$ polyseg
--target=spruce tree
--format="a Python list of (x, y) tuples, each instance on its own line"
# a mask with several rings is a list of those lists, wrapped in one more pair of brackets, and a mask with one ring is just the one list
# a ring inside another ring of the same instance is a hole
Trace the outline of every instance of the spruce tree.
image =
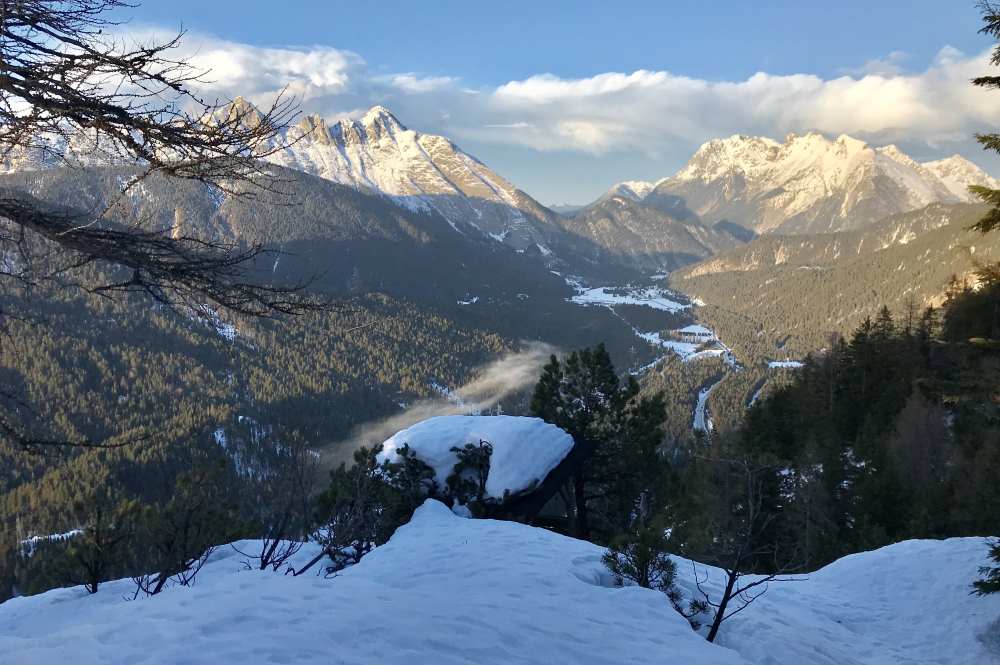
[[(984, 233), (997, 229), (1000, 225), (1000, 190), (978, 185), (972, 185), (968, 189), (985, 202), (992, 206), (985, 216), (971, 228)], [(978, 4), (981, 11), (983, 26), (979, 32), (1000, 41), (1000, 5), (990, 0), (984, 0)], [(977, 133), (975, 137), (985, 150), (991, 150), (1000, 153), (1000, 133)], [(973, 79), (972, 83), (977, 86), (989, 89), (1000, 89), (1000, 76), (981, 76)], [(995, 66), (1000, 66), (1000, 43), (994, 48), (989, 62)]]
[[(645, 493), (649, 491), (665, 466), (657, 451), (664, 435), (662, 427), (666, 414), (662, 396), (640, 397), (638, 382), (631, 376), (624, 381), (620, 380), (605, 348), (602, 344), (596, 347), (573, 352), (562, 361), (553, 356), (544, 369), (531, 400), (532, 414), (560, 427), (572, 435), (577, 445), (588, 448), (587, 458), (574, 472), (570, 484), (572, 529), (578, 537), (587, 538), (595, 526), (608, 533), (620, 532), (628, 527)], [(594, 520), (593, 510), (599, 508), (601, 520)]]

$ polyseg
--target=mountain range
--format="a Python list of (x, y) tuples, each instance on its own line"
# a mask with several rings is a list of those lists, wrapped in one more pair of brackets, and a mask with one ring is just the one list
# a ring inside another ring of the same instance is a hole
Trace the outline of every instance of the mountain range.
[(791, 134), (781, 143), (768, 138), (737, 135), (704, 143), (680, 172), (656, 182), (624, 182), (613, 187), (604, 197), (625, 194), (638, 201), (674, 214), (679, 202), (702, 221), (711, 224), (726, 220), (757, 232), (790, 234), (834, 232), (863, 227), (891, 215), (917, 209), (933, 203), (970, 203), (976, 200), (967, 190), (968, 185), (998, 186), (998, 181), (960, 155), (920, 164), (893, 145), (875, 147), (846, 135), (831, 139), (813, 131), (804, 135)]
[[(973, 202), (968, 185), (1000, 186), (999, 182), (960, 155), (920, 164), (894, 146), (875, 147), (846, 135), (831, 139), (815, 132), (789, 136), (781, 143), (768, 138), (737, 135), (704, 143), (678, 173), (655, 182), (629, 181), (618, 183), (590, 205), (555, 212), (541, 204), (447, 138), (408, 129), (387, 108), (377, 105), (358, 118), (328, 123), (317, 115), (307, 115), (281, 132), (268, 159), (278, 165), (385, 198), (411, 212), (443, 219), (454, 231), (472, 238), (484, 237), (540, 259), (550, 268), (573, 273), (621, 277), (615, 270), (670, 271), (706, 259), (766, 234), (829, 233), (863, 228), (891, 215), (912, 211), (934, 203), (953, 204)], [(86, 165), (93, 142), (81, 137), (51, 148), (48, 158), (23, 154), (8, 156), (0, 170), (12, 172), (52, 165), (51, 155), (61, 151)], [(256, 108), (238, 97), (232, 107), (251, 120)]]

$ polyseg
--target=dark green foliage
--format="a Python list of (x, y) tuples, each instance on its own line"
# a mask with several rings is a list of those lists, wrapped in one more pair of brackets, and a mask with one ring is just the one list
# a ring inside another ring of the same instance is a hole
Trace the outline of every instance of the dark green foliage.
[[(1000, 529), (997, 509), (1000, 499), (995, 480), (1000, 471), (1000, 408), (996, 397), (1000, 379), (1000, 358), (989, 336), (995, 298), (1000, 294), (1000, 282), (984, 271), (977, 291), (954, 284), (945, 304), (943, 333), (939, 332), (934, 312), (893, 318), (884, 307), (875, 318), (862, 321), (849, 341), (838, 341), (824, 353), (811, 356), (786, 387), (775, 390), (751, 408), (739, 433), (723, 444), (732, 459), (751, 458), (761, 467), (761, 500), (775, 519), (761, 535), (769, 550), (798, 554), (812, 569), (846, 554), (909, 538), (991, 534)], [(718, 481), (701, 491), (717, 497)]]
[(662, 526), (648, 526), (614, 537), (601, 561), (605, 564), (620, 586), (627, 580), (639, 586), (660, 591), (669, 595), (677, 593), (674, 584), (676, 573), (676, 565), (669, 555), (669, 540), (666, 536)]
[[(414, 511), (426, 498), (438, 496), (438, 487), (434, 479), (434, 470), (416, 456), (409, 446), (405, 445), (396, 450), (396, 461), (378, 461), (382, 446), (372, 449), (362, 448), (354, 452), (354, 464), (350, 467), (343, 463), (331, 473), (331, 485), (318, 497), (314, 537), (333, 563), (326, 572), (333, 573), (357, 562), (374, 548), (386, 542), (395, 530), (410, 519)], [(318, 558), (295, 573), (300, 574), (316, 563)]]
[(614, 537), (601, 560), (613, 576), (618, 586), (628, 582), (664, 593), (673, 607), (693, 624), (696, 630), (700, 624), (695, 618), (708, 609), (702, 602), (691, 600), (685, 608), (683, 594), (675, 585), (676, 565), (670, 555), (672, 542), (661, 520), (653, 519), (646, 523), (633, 527), (630, 532)]
[[(1000, 227), (1000, 190), (995, 190), (982, 186), (970, 186), (970, 190), (992, 208), (971, 228), (980, 232), (985, 233)], [(1000, 41), (1000, 7), (990, 0), (981, 0), (978, 5), (981, 12), (983, 25), (979, 32)], [(974, 137), (985, 149), (1000, 153), (1000, 134), (992, 133), (979, 133)], [(1000, 88), (1000, 77), (987, 75), (973, 78), (973, 85), (990, 89)], [(994, 47), (990, 62), (995, 66), (1000, 65), (1000, 44)]]
[(628, 528), (646, 493), (668, 472), (667, 463), (659, 451), (664, 437), (662, 426), (665, 416), (663, 395), (640, 396), (638, 383), (632, 376), (621, 382), (603, 345), (594, 348), (571, 353), (562, 361), (553, 356), (544, 369), (531, 401), (531, 413), (566, 430), (588, 453), (583, 462), (574, 470), (569, 492), (571, 529), (580, 537), (588, 537), (593, 529), (608, 536)]
[(979, 595), (983, 595), (995, 593), (1000, 593), (1000, 541), (994, 541), (990, 549), (990, 557), (996, 565), (995, 567), (984, 566), (980, 570), (980, 574), (984, 577), (973, 584), (975, 592)]
[(486, 483), (489, 473), (493, 447), (488, 441), (481, 441), (477, 444), (469, 443), (461, 448), (452, 446), (451, 451), (455, 453), (458, 459), (451, 474), (446, 478), (448, 498), (453, 502), (467, 506), (477, 516), (483, 515), (487, 507), (496, 501), (486, 497)]
[[(358, 561), (373, 548), (386, 542), (397, 527), (408, 519), (413, 507), (405, 504), (399, 492), (386, 482), (382, 467), (377, 458), (380, 448), (372, 450), (362, 448), (354, 452), (354, 464), (350, 467), (343, 463), (331, 473), (331, 485), (318, 497), (316, 514), (318, 527), (313, 536), (323, 548), (324, 553), (331, 558), (333, 572)], [(304, 567), (295, 574), (305, 572)]]
[(83, 585), (91, 593), (96, 593), (100, 583), (121, 574), (129, 561), (130, 549), (134, 546), (141, 506), (137, 501), (109, 496), (106, 489), (93, 499), (91, 505), (78, 505), (77, 514), (89, 513), (87, 520), (83, 522), (82, 535), (70, 540), (66, 557), (69, 569), (62, 583), (73, 585)]
[(408, 509), (410, 513), (426, 498), (439, 496), (440, 489), (436, 480), (434, 469), (418, 458), (415, 452), (410, 448), (407, 443), (396, 450), (396, 461), (384, 461), (381, 466), (381, 471), (386, 483), (398, 493), (402, 502)]

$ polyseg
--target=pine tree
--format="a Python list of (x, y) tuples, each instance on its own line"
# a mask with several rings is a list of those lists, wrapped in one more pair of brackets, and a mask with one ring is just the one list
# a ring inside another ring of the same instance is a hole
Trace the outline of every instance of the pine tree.
[(578, 537), (587, 538), (595, 526), (592, 511), (600, 507), (602, 529), (614, 534), (627, 528), (644, 495), (652, 487), (654, 478), (666, 467), (657, 450), (664, 436), (662, 427), (666, 414), (662, 396), (640, 397), (638, 384), (632, 376), (621, 382), (602, 343), (598, 347), (573, 352), (562, 361), (553, 356), (544, 369), (531, 400), (532, 414), (560, 427), (572, 435), (577, 445), (589, 448), (587, 459), (574, 471), (570, 484), (572, 529)]
[(995, 593), (1000, 593), (1000, 541), (994, 541), (991, 546), (990, 553), (990, 557), (993, 562), (997, 564), (995, 567), (986, 566), (979, 569), (984, 578), (973, 583), (975, 591), (978, 595), (983, 595)]
[[(1000, 190), (993, 189), (985, 186), (973, 185), (968, 189), (985, 202), (992, 206), (985, 216), (971, 228), (984, 233), (997, 229), (1000, 225)], [(979, 32), (1000, 41), (1000, 5), (990, 0), (982, 0), (979, 4), (984, 25)], [(1000, 133), (977, 133), (975, 137), (985, 150), (991, 150), (1000, 153)], [(981, 76), (973, 79), (972, 83), (977, 86), (992, 89), (1000, 89), (1000, 76)], [(1000, 66), (1000, 43), (994, 48), (990, 61), (993, 66)]]

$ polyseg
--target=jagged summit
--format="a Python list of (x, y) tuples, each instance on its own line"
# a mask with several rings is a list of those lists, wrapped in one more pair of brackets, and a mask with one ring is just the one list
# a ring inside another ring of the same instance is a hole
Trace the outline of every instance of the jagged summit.
[(438, 212), (458, 230), (477, 228), (489, 236), (521, 249), (547, 242), (547, 227), (551, 225), (553, 214), (473, 157), (465, 153), (447, 138), (408, 129), (388, 108), (376, 104), (359, 119), (343, 119), (331, 125), (319, 116), (309, 114), (288, 130), (284, 138), (287, 147), (267, 157), (272, 162), (346, 185), (380, 193), (411, 209)]
[(636, 201), (640, 201), (646, 197), (656, 186), (660, 181), (655, 182), (645, 181), (630, 180), (620, 182), (611, 187), (601, 198), (604, 199), (620, 196)]
[(381, 126), (385, 128), (390, 128), (403, 131), (407, 129), (390, 110), (381, 105), (377, 105), (370, 108), (362, 118), (361, 122), (366, 126)]
[(966, 159), (957, 156), (921, 165), (895, 145), (874, 147), (865, 141), (843, 134), (834, 139), (814, 131), (801, 134), (789, 133), (782, 143), (766, 137), (736, 135), (704, 143), (685, 166), (672, 177), (660, 182), (651, 194), (678, 196), (706, 222), (733, 221), (759, 232), (803, 233), (832, 231), (861, 227), (892, 214), (913, 210), (935, 202), (961, 203), (975, 200), (966, 188), (972, 184), (995, 186), (998, 182)]

